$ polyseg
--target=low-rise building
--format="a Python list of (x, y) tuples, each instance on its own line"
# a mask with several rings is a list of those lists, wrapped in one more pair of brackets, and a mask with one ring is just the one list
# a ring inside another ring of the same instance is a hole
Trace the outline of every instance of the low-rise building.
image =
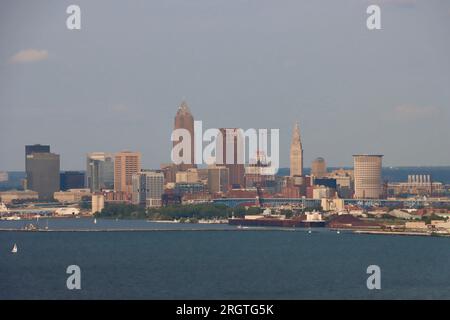
[(200, 181), (198, 170), (195, 168), (191, 168), (184, 171), (180, 171), (176, 173), (176, 183), (196, 183)]
[(409, 221), (405, 223), (405, 228), (408, 229), (424, 230), (428, 229), (428, 227), (424, 221)]
[(321, 200), (321, 204), (322, 210), (327, 211), (340, 211), (344, 210), (345, 206), (344, 201), (345, 200), (337, 198), (333, 199), (322, 198)]
[(0, 192), (0, 198), (1, 202), (3, 202), (7, 204), (12, 202), (16, 200), (22, 201), (29, 200), (37, 200), (38, 198), (38, 193), (34, 191), (28, 190), (22, 191), (14, 190), (12, 191), (8, 191)]
[(313, 189), (313, 199), (314, 199), (333, 198), (335, 195), (335, 190), (325, 186), (315, 186)]
[(59, 216), (74, 216), (79, 214), (80, 212), (81, 211), (77, 208), (70, 207), (66, 207), (64, 208), (59, 208), (55, 210), (55, 214)]
[(91, 195), (90, 189), (70, 189), (66, 191), (63, 191), (55, 192), (53, 196), (56, 201), (63, 203), (71, 203), (80, 202), (83, 198), (84, 197), (90, 197)]

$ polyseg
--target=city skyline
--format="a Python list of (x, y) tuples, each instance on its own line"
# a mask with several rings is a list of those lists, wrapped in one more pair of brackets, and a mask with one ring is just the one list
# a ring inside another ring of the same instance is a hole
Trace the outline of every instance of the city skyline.
[[(383, 29), (372, 34), (365, 26), (366, 2), (350, 0), (351, 6), (342, 6), (334, 1), (319, 1), (310, 4), (291, 1), (282, 6), (266, 1), (250, 1), (243, 3), (220, 2), (212, 4), (202, 0), (195, 3), (157, 1), (123, 11), (122, 3), (108, 1), (109, 15), (103, 13), (104, 2), (79, 2), (83, 12), (83, 27), (78, 33), (66, 30), (64, 22), (66, 2), (51, 6), (44, 3), (18, 3), (0, 11), (0, 35), (4, 42), (0, 49), (0, 148), (8, 151), (0, 156), (0, 170), (14, 171), (23, 168), (22, 145), (48, 143), (61, 157), (61, 168), (65, 170), (84, 169), (84, 154), (97, 151), (140, 150), (144, 167), (154, 168), (170, 160), (171, 137), (174, 110), (183, 99), (187, 101), (194, 116), (208, 127), (223, 128), (280, 128), (280, 167), (288, 167), (292, 119), (301, 123), (306, 168), (316, 157), (323, 157), (332, 167), (351, 166), (354, 153), (381, 153), (386, 166), (449, 165), (450, 158), (446, 127), (449, 121), (450, 47), (445, 31), (450, 28), (450, 5), (442, 1), (381, 1), (383, 13)], [(122, 42), (120, 47), (116, 46), (118, 36)], [(33, 12), (42, 12), (38, 19)]]

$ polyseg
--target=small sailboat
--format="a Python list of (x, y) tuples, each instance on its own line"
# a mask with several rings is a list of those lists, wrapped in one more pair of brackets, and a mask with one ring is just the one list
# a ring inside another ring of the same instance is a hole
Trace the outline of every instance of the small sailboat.
[(340, 230), (337, 230), (337, 234), (340, 234)]
[(97, 221), (95, 217), (94, 222), (94, 224), (97, 224)]
[(312, 232), (312, 230), (308, 230), (308, 233), (311, 234)]
[(18, 249), (16, 244), (15, 243), (11, 251), (13, 253), (17, 253)]

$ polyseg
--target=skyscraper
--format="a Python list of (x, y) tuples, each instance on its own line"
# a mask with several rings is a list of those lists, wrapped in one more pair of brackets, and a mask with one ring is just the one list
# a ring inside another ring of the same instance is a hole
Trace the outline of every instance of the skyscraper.
[(297, 122), (294, 127), (294, 131), (293, 131), (291, 144), (290, 151), (290, 177), (299, 176), (303, 176), (303, 152), (299, 126)]
[(132, 194), (132, 175), (141, 171), (141, 155), (139, 152), (124, 151), (116, 153), (114, 163), (114, 190), (118, 192), (124, 192), (128, 194)]
[(263, 188), (273, 188), (276, 183), (276, 178), (274, 173), (271, 167), (268, 162), (265, 151), (257, 151), (254, 158), (251, 158), (248, 165), (245, 168), (245, 187), (248, 188), (260, 187)]
[(140, 172), (132, 175), (132, 184), (133, 188), (132, 195), (132, 203), (140, 205), (147, 207), (160, 207), (162, 204), (161, 198), (164, 191), (164, 174), (160, 172), (148, 170), (143, 170)]
[[(244, 141), (245, 138), (240, 130), (236, 128), (220, 128), (221, 135), (221, 139), (217, 139), (216, 154), (216, 164), (223, 165), (229, 169), (229, 182), (231, 186), (236, 186), (243, 187), (244, 185), (245, 168), (244, 163), (245, 154)], [(238, 158), (239, 155), (241, 159)]]
[(35, 153), (33, 152), (26, 155), (26, 167), (27, 183), (28, 189), (38, 192), (39, 199), (44, 200), (49, 200), (53, 199), (53, 193), (60, 190), (60, 157), (59, 155), (47, 152), (43, 153)]
[(353, 155), (354, 165), (354, 178), (355, 198), (362, 199), (379, 199), (382, 195), (382, 182), (381, 178), (382, 160), (383, 155), (368, 155), (364, 154), (362, 155)]
[(26, 145), (25, 148), (25, 156), (29, 155), (33, 153), (50, 153), (50, 146), (48, 145), (44, 145), (37, 144), (33, 145)]
[[(48, 145), (35, 144), (33, 145), (26, 145), (25, 148), (25, 171), (26, 173), (30, 171), (29, 170), (28, 166), (29, 162), (27, 160), (28, 157), (27, 156), (32, 154), (35, 153), (50, 153), (50, 146)], [(26, 189), (28, 189), (28, 186), (29, 184), (26, 178), (25, 181)]]
[[(194, 119), (192, 115), (186, 102), (182, 100), (182, 102), (178, 109), (175, 117), (174, 126), (174, 130), (179, 129), (186, 129), (190, 134), (190, 142), (191, 148), (190, 163), (182, 163), (179, 167), (180, 170), (185, 170), (189, 168), (195, 167), (194, 158)], [(174, 148), (181, 140), (172, 142)], [(183, 150), (180, 154), (180, 156), (183, 156)]]
[(213, 193), (224, 192), (228, 191), (229, 181), (229, 170), (227, 167), (223, 166), (218, 166), (214, 165), (208, 168), (208, 188), (209, 192)]
[(93, 152), (87, 154), (86, 160), (86, 164), (85, 185), (93, 192), (98, 192), (104, 189), (114, 189), (114, 158), (113, 154), (109, 153), (101, 152)]
[(321, 178), (327, 175), (327, 171), (326, 163), (323, 157), (317, 157), (312, 163), (311, 171), (311, 175), (315, 177), (316, 178)]

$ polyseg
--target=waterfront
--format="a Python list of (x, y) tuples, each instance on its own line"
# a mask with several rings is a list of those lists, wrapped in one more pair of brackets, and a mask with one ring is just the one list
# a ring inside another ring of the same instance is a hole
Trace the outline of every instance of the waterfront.
[[(450, 262), (450, 239), (446, 238), (357, 234), (318, 229), (310, 233), (305, 229), (280, 231), (275, 229), (265, 232), (250, 230), (230, 232), (206, 230), (217, 226), (192, 224), (192, 229), (204, 228), (203, 232), (191, 231), (159, 232), (0, 232), (0, 299), (93, 299), (239, 299), (307, 299), (312, 298), (335, 299), (406, 299), (429, 299), (450, 299), (450, 272), (447, 267)], [(172, 229), (183, 224), (167, 224), (142, 221), (100, 220), (94, 225), (91, 219), (51, 219), (48, 224), (58, 223), (68, 228), (78, 224), (98, 226), (108, 223), (122, 228), (131, 226), (157, 230), (165, 228)], [(73, 264), (80, 265), (82, 276), (82, 290), (66, 290), (66, 267)], [(366, 288), (366, 267), (373, 264), (380, 265), (382, 289), (371, 291)], [(15, 254), (10, 253), (13, 243), (18, 244), (19, 252)], [(2, 221), (0, 225), (20, 223), (24, 221)], [(228, 231), (229, 226), (223, 225)]]

